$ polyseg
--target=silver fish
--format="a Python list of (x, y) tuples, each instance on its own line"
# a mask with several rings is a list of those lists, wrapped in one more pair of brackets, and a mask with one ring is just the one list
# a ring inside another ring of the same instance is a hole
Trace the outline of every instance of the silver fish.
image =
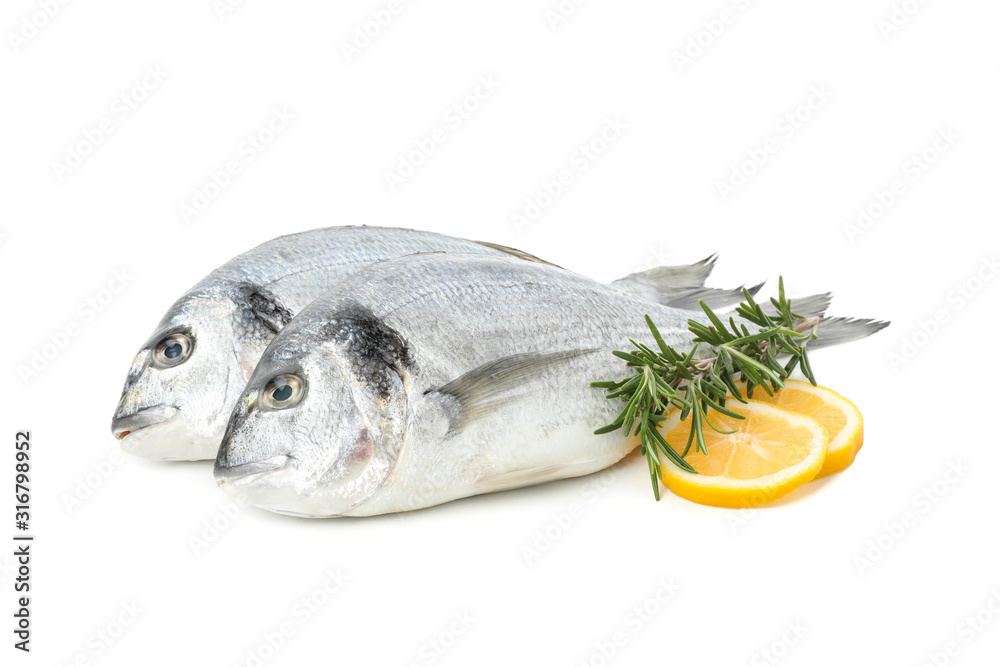
[[(268, 342), (307, 304), (370, 264), (410, 254), (424, 252), (455, 252), (510, 257), (541, 263), (538, 258), (507, 247), (414, 230), (365, 226), (326, 228), (280, 237), (239, 255), (204, 278), (173, 304), (133, 359), (110, 428), (125, 452), (155, 459), (214, 459), (230, 413)], [(732, 299), (734, 292), (704, 288), (702, 283), (712, 267), (712, 258), (691, 266), (659, 268), (635, 274), (614, 283), (617, 289), (667, 303), (687, 303), (700, 298), (716, 300)]]
[[(437, 254), (406, 257), (370, 267), (306, 307), (268, 346), (235, 408), (215, 464), (215, 476), (222, 488), (248, 503), (276, 512), (311, 517), (362, 516), (412, 510), (464, 497), (595, 472), (618, 461), (636, 446), (636, 440), (620, 433), (595, 436), (592, 431), (610, 422), (620, 409), (589, 382), (623, 376), (624, 364), (609, 352), (628, 346), (629, 337), (654, 346), (642, 315), (650, 314), (667, 343), (682, 351), (690, 346), (687, 319), (707, 320), (704, 314), (660, 305), (557, 268), (499, 257)], [(824, 320), (817, 346), (861, 338), (881, 328), (885, 323), (855, 320)], [(794, 302), (800, 315), (820, 314), (829, 302), (828, 294)]]

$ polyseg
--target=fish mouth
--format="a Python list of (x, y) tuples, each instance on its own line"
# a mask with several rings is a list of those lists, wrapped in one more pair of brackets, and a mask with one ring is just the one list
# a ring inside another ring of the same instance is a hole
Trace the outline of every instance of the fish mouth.
[(217, 485), (221, 486), (227, 482), (240, 483), (248, 483), (263, 475), (284, 468), (288, 463), (291, 457), (284, 455), (280, 455), (265, 460), (230, 466), (222, 465), (217, 461), (214, 468), (214, 476), (217, 481)]
[(141, 409), (129, 415), (114, 418), (111, 427), (114, 437), (120, 441), (143, 430), (171, 420), (179, 411), (178, 407), (167, 405), (157, 405)]

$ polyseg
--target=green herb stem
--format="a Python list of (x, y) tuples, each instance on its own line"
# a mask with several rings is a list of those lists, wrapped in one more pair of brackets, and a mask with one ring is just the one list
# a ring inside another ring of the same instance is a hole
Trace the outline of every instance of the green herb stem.
[[(650, 317), (646, 315), (645, 320), (658, 349), (653, 349), (631, 339), (634, 351), (613, 351), (634, 373), (624, 380), (595, 382), (591, 385), (605, 390), (607, 399), (624, 401), (625, 406), (614, 422), (594, 432), (600, 434), (621, 430), (640, 437), (642, 450), (647, 459), (654, 495), (658, 501), (663, 457), (682, 469), (695, 474), (694, 468), (684, 460), (693, 446), (702, 453), (707, 453), (704, 429), (706, 424), (718, 433), (733, 433), (719, 428), (708, 418), (711, 411), (738, 419), (745, 417), (726, 408), (727, 397), (746, 403), (756, 387), (762, 387), (770, 395), (782, 387), (786, 378), (798, 367), (814, 386), (816, 382), (807, 354), (807, 343), (815, 337), (821, 318), (797, 316), (785, 295), (783, 279), (779, 278), (779, 297), (771, 300), (777, 314), (766, 313), (747, 290), (743, 291), (744, 299), (734, 311), (746, 323), (739, 323), (731, 316), (728, 327), (705, 302), (699, 302), (711, 325), (688, 319), (688, 329), (692, 335), (692, 347), (685, 355), (667, 345)], [(682, 420), (691, 417), (690, 432), (683, 452), (679, 453), (665, 441), (658, 428), (670, 409), (680, 409)], [(714, 349), (714, 356), (695, 360), (695, 355), (702, 344)], [(750, 332), (747, 322), (759, 328), (756, 332)], [(745, 397), (739, 385), (739, 381), (745, 381)], [(779, 357), (789, 357), (783, 364)]]

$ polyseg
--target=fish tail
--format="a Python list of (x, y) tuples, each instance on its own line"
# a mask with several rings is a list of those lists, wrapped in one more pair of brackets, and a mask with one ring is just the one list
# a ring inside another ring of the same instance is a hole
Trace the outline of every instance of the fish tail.
[[(868, 337), (890, 325), (888, 321), (870, 319), (835, 317), (824, 317), (832, 301), (832, 296), (830, 292), (789, 299), (792, 312), (797, 316), (804, 318), (820, 318), (816, 339), (809, 343), (809, 349), (818, 349), (855, 341)], [(772, 315), (778, 311), (772, 303), (759, 302), (763, 312)], [(723, 321), (736, 312), (730, 312), (723, 316)]]
[(817, 338), (809, 343), (809, 349), (818, 349), (855, 341), (868, 337), (889, 326), (890, 322), (880, 320), (853, 318), (836, 317), (822, 319), (817, 329)]
[[(705, 281), (713, 269), (717, 256), (713, 255), (693, 264), (677, 266), (662, 266), (629, 275), (611, 283), (613, 287), (643, 299), (678, 309), (700, 311), (699, 301), (704, 301), (709, 307), (716, 309), (734, 305), (743, 299), (743, 287), (731, 289), (718, 289), (704, 286)], [(751, 294), (756, 294), (764, 283), (748, 288)]]
[[(832, 293), (827, 292), (822, 294), (812, 295), (804, 297), (789, 299), (792, 312), (804, 318), (815, 317), (822, 317), (832, 302)], [(776, 314), (777, 310), (772, 303), (762, 303), (761, 305), (764, 311), (769, 314)]]

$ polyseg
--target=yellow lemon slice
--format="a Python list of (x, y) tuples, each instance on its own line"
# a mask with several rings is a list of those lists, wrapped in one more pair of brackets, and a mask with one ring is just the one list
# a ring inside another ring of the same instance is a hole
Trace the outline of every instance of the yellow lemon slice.
[[(707, 454), (695, 451), (695, 444), (685, 459), (698, 473), (688, 473), (668, 461), (661, 466), (662, 479), (666, 487), (679, 496), (698, 503), (720, 507), (753, 507), (771, 502), (814, 478), (823, 466), (829, 440), (828, 432), (817, 420), (758, 401), (751, 401), (746, 405), (733, 400), (727, 401), (726, 408), (746, 417), (741, 420), (715, 412), (710, 413), (709, 418), (720, 430), (735, 432), (730, 434), (721, 434), (705, 425), (705, 440)], [(684, 421), (680, 421), (680, 411), (674, 411), (663, 423), (661, 429), (667, 443), (679, 454), (684, 451), (690, 428), (690, 415)]]
[(816, 479), (844, 470), (851, 465), (863, 444), (864, 436), (862, 415), (856, 406), (849, 400), (827, 388), (796, 380), (786, 380), (783, 388), (771, 396), (759, 387), (754, 391), (753, 400), (767, 403), (786, 410), (812, 418), (826, 428), (830, 435), (826, 460)]

